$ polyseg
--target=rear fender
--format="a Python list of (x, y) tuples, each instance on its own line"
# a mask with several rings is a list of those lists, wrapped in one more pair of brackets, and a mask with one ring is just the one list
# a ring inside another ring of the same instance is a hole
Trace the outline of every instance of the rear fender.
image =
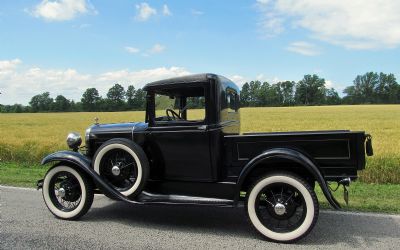
[(334, 197), (329, 189), (327, 184), (317, 166), (310, 158), (299, 152), (295, 150), (286, 148), (277, 148), (268, 150), (250, 160), (243, 169), (239, 176), (237, 184), (238, 189), (236, 193), (235, 201), (238, 201), (240, 195), (240, 191), (245, 180), (248, 174), (260, 163), (266, 163), (269, 161), (277, 159), (283, 159), (292, 161), (297, 163), (304, 167), (314, 178), (319, 184), (326, 198), (330, 204), (334, 209), (341, 209), (340, 205)]
[(97, 174), (91, 166), (91, 159), (82, 154), (78, 152), (70, 151), (60, 151), (51, 154), (47, 156), (42, 160), (41, 164), (43, 165), (52, 162), (67, 163), (85, 172), (96, 184), (102, 191), (111, 197), (117, 200), (125, 201), (131, 203), (140, 203), (129, 199), (118, 191), (104, 180), (101, 176)]

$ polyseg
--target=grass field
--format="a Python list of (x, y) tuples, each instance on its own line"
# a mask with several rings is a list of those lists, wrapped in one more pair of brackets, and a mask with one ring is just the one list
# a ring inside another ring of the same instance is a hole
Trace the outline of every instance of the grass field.
[[(354, 130), (364, 130), (373, 135), (374, 156), (368, 158), (366, 170), (360, 173), (360, 180), (365, 183), (395, 183), (400, 184), (400, 105), (362, 105), (358, 106), (329, 106), (307, 107), (261, 108), (241, 108), (242, 124), (241, 128), (242, 132), (257, 132), (315, 130), (347, 129)], [(37, 165), (43, 156), (54, 151), (66, 148), (65, 139), (67, 133), (71, 131), (78, 131), (83, 135), (86, 128), (93, 123), (95, 117), (99, 117), (100, 123), (136, 121), (144, 121), (144, 112), (123, 112), (107, 113), (49, 113), (27, 114), (0, 114), (0, 163), (12, 162), (24, 165)], [(197, 116), (201, 116), (200, 111)]]

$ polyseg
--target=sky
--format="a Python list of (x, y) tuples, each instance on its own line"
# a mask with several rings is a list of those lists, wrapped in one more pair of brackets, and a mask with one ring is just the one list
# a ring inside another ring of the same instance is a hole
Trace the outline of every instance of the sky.
[(121, 0), (115, 1), (95, 0), (2, 0), (0, 6), (0, 104), (20, 103), (26, 105), (34, 95), (49, 91), (53, 98), (60, 94), (78, 102), (86, 88), (96, 87), (103, 97), (109, 88), (117, 82), (126, 88), (130, 84), (138, 88), (151, 81), (188, 74), (209, 72), (226, 76), (240, 85), (249, 80), (267, 81), (271, 83), (286, 80), (298, 81), (306, 74), (317, 74), (325, 79), (327, 87), (334, 87), (340, 94), (345, 87), (351, 85), (356, 75), (371, 71), (393, 73), (400, 79), (400, 0), (338, 0), (334, 1), (316, 0), (261, 0), (145, 1)]

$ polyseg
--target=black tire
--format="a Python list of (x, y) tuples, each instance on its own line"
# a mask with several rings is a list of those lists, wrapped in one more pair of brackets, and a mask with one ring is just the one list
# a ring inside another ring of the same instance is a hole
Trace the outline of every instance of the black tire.
[[(118, 191), (131, 199), (141, 193), (145, 185), (149, 175), (149, 163), (146, 155), (142, 148), (132, 141), (127, 139), (118, 138), (116, 139), (112, 139), (107, 141), (98, 148), (94, 156), (93, 164), (94, 170), (108, 182)], [(112, 172), (113, 165), (122, 167), (120, 171), (117, 175)], [(108, 163), (108, 157), (112, 158), (113, 154), (116, 154), (114, 163), (111, 159)], [(119, 158), (120, 162), (118, 162), (118, 153), (123, 156)]]
[(246, 195), (246, 200), (245, 207), (248, 219), (254, 229), (266, 239), (270, 241), (284, 243), (291, 243), (299, 240), (307, 235), (313, 228), (317, 221), (319, 213), (319, 204), (315, 193), (310, 184), (300, 177), (294, 174), (284, 172), (282, 173), (272, 173), (264, 176), (253, 183)]
[[(42, 193), (46, 205), (52, 214), (58, 218), (68, 220), (75, 220), (86, 214), (92, 205), (94, 196), (92, 181), (84, 174), (79, 170), (67, 165), (60, 164), (53, 167), (47, 172), (43, 182)], [(61, 198), (60, 191), (61, 188), (66, 191), (63, 192), (65, 196)], [(61, 181), (61, 187), (57, 188), (57, 183)], [(68, 206), (64, 204), (70, 204)]]

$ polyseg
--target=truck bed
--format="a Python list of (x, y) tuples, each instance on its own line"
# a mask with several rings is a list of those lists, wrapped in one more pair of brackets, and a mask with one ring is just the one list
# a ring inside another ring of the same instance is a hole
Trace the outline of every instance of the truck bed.
[(365, 138), (365, 132), (361, 131), (337, 130), (331, 130), (329, 131), (307, 131), (285, 132), (259, 133), (246, 133), (242, 135), (226, 135), (224, 138), (226, 147), (225, 152), (226, 159), (230, 164), (228, 174), (233, 177), (244, 167), (247, 162), (256, 156), (269, 149), (276, 148), (287, 148), (294, 149), (301, 152), (312, 159), (316, 163), (320, 170), (327, 180), (337, 180), (347, 176), (353, 179), (357, 178), (357, 170), (361, 170), (365, 168), (365, 148), (364, 144)]

